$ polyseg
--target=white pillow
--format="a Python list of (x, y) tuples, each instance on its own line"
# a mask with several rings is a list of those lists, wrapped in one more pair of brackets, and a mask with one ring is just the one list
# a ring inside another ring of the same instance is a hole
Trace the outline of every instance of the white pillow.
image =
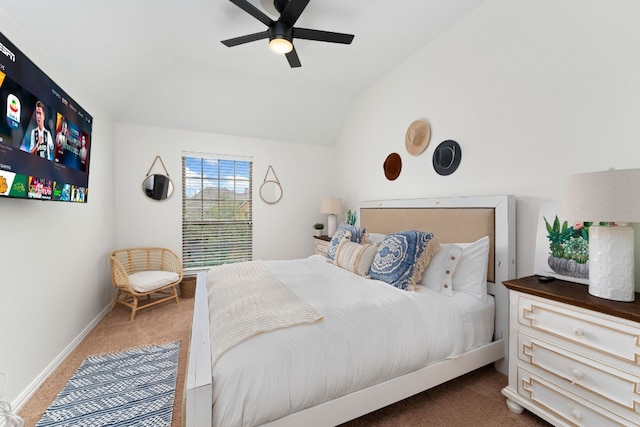
[(367, 276), (371, 265), (378, 249), (379, 243), (373, 244), (360, 244), (352, 242), (347, 238), (344, 238), (339, 244), (336, 250), (336, 254), (334, 260), (334, 264), (344, 269), (365, 277)]
[[(453, 296), (453, 291), (469, 293), (482, 301), (486, 300), (487, 290), (486, 282), (487, 278), (489, 247), (489, 237), (486, 236), (472, 243), (462, 243), (440, 244), (440, 249), (432, 259), (427, 269), (423, 274), (420, 284), (428, 287), (447, 296)], [(447, 286), (450, 282), (453, 286)]]
[(431, 260), (427, 268), (422, 275), (420, 284), (449, 297), (453, 295), (453, 275), (459, 262), (463, 250), (462, 247), (455, 244), (441, 244), (439, 249)]
[(377, 233), (366, 233), (364, 243), (369, 243), (373, 244), (382, 242), (382, 241), (386, 235), (387, 234)]
[(461, 258), (453, 274), (453, 290), (457, 292), (464, 292), (474, 296), (483, 301), (487, 298), (487, 281), (488, 259), (490, 242), (488, 236), (486, 236), (468, 245), (461, 245), (463, 249)]

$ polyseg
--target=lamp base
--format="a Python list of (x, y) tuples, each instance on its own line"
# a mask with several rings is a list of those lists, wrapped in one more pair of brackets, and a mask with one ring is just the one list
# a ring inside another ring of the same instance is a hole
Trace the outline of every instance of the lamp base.
[(337, 227), (337, 215), (333, 214), (329, 214), (328, 217), (328, 236), (331, 238), (335, 232)]
[(589, 227), (589, 294), (610, 300), (631, 302), (635, 300), (634, 271), (634, 237), (632, 228), (625, 226), (594, 226)]

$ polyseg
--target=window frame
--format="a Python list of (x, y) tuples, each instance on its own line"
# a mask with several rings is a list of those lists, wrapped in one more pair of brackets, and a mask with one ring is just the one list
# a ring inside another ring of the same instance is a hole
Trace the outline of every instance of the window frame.
[(221, 264), (248, 261), (253, 259), (253, 158), (203, 153), (183, 152), (181, 157), (182, 171), (182, 257), (184, 270), (204, 269)]

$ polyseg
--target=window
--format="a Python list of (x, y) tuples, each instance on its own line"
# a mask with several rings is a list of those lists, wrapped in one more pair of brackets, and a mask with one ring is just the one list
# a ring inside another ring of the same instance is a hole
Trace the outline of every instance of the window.
[(205, 267), (252, 260), (252, 161), (216, 157), (205, 157), (201, 154), (196, 155), (183, 155), (182, 160), (183, 184), (182, 245), (183, 264), (185, 268)]

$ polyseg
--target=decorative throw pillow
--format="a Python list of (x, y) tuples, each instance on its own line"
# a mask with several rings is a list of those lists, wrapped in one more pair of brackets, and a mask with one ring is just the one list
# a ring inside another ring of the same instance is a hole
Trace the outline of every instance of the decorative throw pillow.
[(462, 247), (455, 244), (439, 244), (440, 248), (433, 257), (422, 275), (420, 284), (429, 288), (443, 295), (449, 296), (453, 296), (453, 276), (461, 257), (463, 251)]
[(351, 233), (350, 240), (355, 243), (362, 243), (364, 236), (366, 233), (366, 229), (362, 227), (358, 227), (349, 225), (344, 223), (339, 225), (334, 234), (328, 246), (327, 251), (327, 259), (334, 260), (337, 247), (340, 242), (346, 233), (349, 232)]
[(437, 250), (439, 245), (433, 234), (414, 230), (387, 234), (381, 243), (375, 256), (369, 272), (370, 278), (384, 281), (399, 289), (408, 290), (415, 290), (415, 286), (421, 277), (422, 273), (429, 263), (433, 255)]
[(453, 274), (453, 290), (457, 292), (465, 292), (474, 296), (483, 301), (487, 298), (487, 284), (488, 258), (490, 246), (489, 236), (486, 236), (470, 244), (458, 244), (462, 249), (462, 254), (459, 262)]
[(386, 235), (381, 233), (366, 233), (364, 240), (365, 243), (378, 243), (382, 242), (382, 241)]
[(339, 244), (337, 248), (334, 263), (335, 264), (342, 268), (362, 276), (367, 276), (374, 257), (376, 255), (379, 244), (359, 244), (351, 242), (348, 238), (344, 238)]

